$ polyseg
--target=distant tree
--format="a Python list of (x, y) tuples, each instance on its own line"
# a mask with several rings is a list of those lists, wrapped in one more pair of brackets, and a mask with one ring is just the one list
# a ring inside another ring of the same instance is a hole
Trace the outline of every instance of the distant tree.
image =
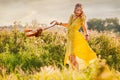
[(110, 30), (119, 31), (117, 29), (119, 25), (119, 19), (117, 18), (106, 18), (105, 21), (105, 25), (104, 25), (106, 28), (106, 30)]
[(104, 29), (104, 27), (105, 21), (101, 19), (92, 18), (94, 19), (90, 19), (87, 23), (88, 25), (88, 29), (98, 30), (99, 31), (103, 31)]
[(117, 18), (106, 18), (105, 20), (101, 19), (94, 18), (89, 20), (88, 19), (87, 26), (88, 24), (88, 29), (97, 30), (100, 32), (101, 31), (106, 31), (104, 30), (111, 31), (120, 32), (120, 28), (119, 19)]

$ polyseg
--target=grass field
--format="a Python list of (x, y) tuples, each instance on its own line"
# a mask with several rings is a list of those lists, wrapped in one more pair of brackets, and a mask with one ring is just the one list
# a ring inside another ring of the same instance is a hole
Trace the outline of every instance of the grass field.
[(12, 31), (4, 30), (0, 31), (0, 80), (120, 80), (120, 54), (120, 41), (119, 36), (114, 33), (107, 32), (101, 33), (99, 33), (95, 31), (91, 32), (89, 43), (92, 49), (96, 52), (97, 56), (101, 55), (101, 59), (99, 59), (95, 62), (84, 68), (80, 70), (74, 70), (69, 67), (64, 66), (63, 63), (66, 47), (65, 48), (66, 44), (67, 41), (65, 35), (60, 34), (56, 32), (53, 33), (49, 32), (43, 32), (41, 36), (28, 38), (26, 36), (24, 33), (13, 29)]

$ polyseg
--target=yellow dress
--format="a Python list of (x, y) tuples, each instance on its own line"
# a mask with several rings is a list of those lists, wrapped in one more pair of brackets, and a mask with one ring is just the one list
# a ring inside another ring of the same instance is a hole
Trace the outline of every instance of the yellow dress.
[(69, 22), (67, 29), (68, 29), (67, 36), (67, 48), (64, 61), (64, 64), (68, 63), (69, 59), (69, 55), (72, 54), (73, 54), (79, 58), (83, 60), (88, 64), (89, 62), (90, 61), (96, 58), (96, 53), (91, 49), (89, 45), (85, 39), (85, 38), (81, 32), (79, 32), (80, 27), (84, 26), (84, 24), (83, 24), (85, 21), (85, 15), (81, 16), (83, 17), (78, 17), (77, 19), (73, 20), (71, 15)]

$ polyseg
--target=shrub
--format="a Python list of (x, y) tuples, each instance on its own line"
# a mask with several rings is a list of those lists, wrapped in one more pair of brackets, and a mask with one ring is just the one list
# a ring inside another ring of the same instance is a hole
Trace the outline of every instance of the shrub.
[(111, 34), (101, 33), (100, 35), (100, 33), (95, 37), (91, 36), (91, 38), (89, 42), (89, 43), (92, 48), (96, 53), (97, 55), (101, 55), (102, 60), (103, 59), (106, 59), (107, 63), (111, 68), (115, 68), (115, 69), (120, 71), (120, 63), (119, 65), (120, 61), (120, 43), (118, 38), (117, 40), (117, 36), (116, 38), (114, 34), (114, 38)]

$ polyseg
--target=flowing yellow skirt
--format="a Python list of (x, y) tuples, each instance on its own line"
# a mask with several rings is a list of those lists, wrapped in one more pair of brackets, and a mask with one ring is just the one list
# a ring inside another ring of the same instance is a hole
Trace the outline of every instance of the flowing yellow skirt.
[(73, 54), (79, 58), (85, 61), (87, 64), (92, 60), (97, 58), (96, 54), (90, 47), (88, 43), (85, 39), (85, 38), (82, 33), (81, 33), (78, 31), (74, 31), (73, 35), (71, 36), (71, 40), (69, 37), (67, 43), (67, 48), (65, 56), (64, 63), (65, 65), (67, 63), (69, 59), (69, 55), (72, 54)]

